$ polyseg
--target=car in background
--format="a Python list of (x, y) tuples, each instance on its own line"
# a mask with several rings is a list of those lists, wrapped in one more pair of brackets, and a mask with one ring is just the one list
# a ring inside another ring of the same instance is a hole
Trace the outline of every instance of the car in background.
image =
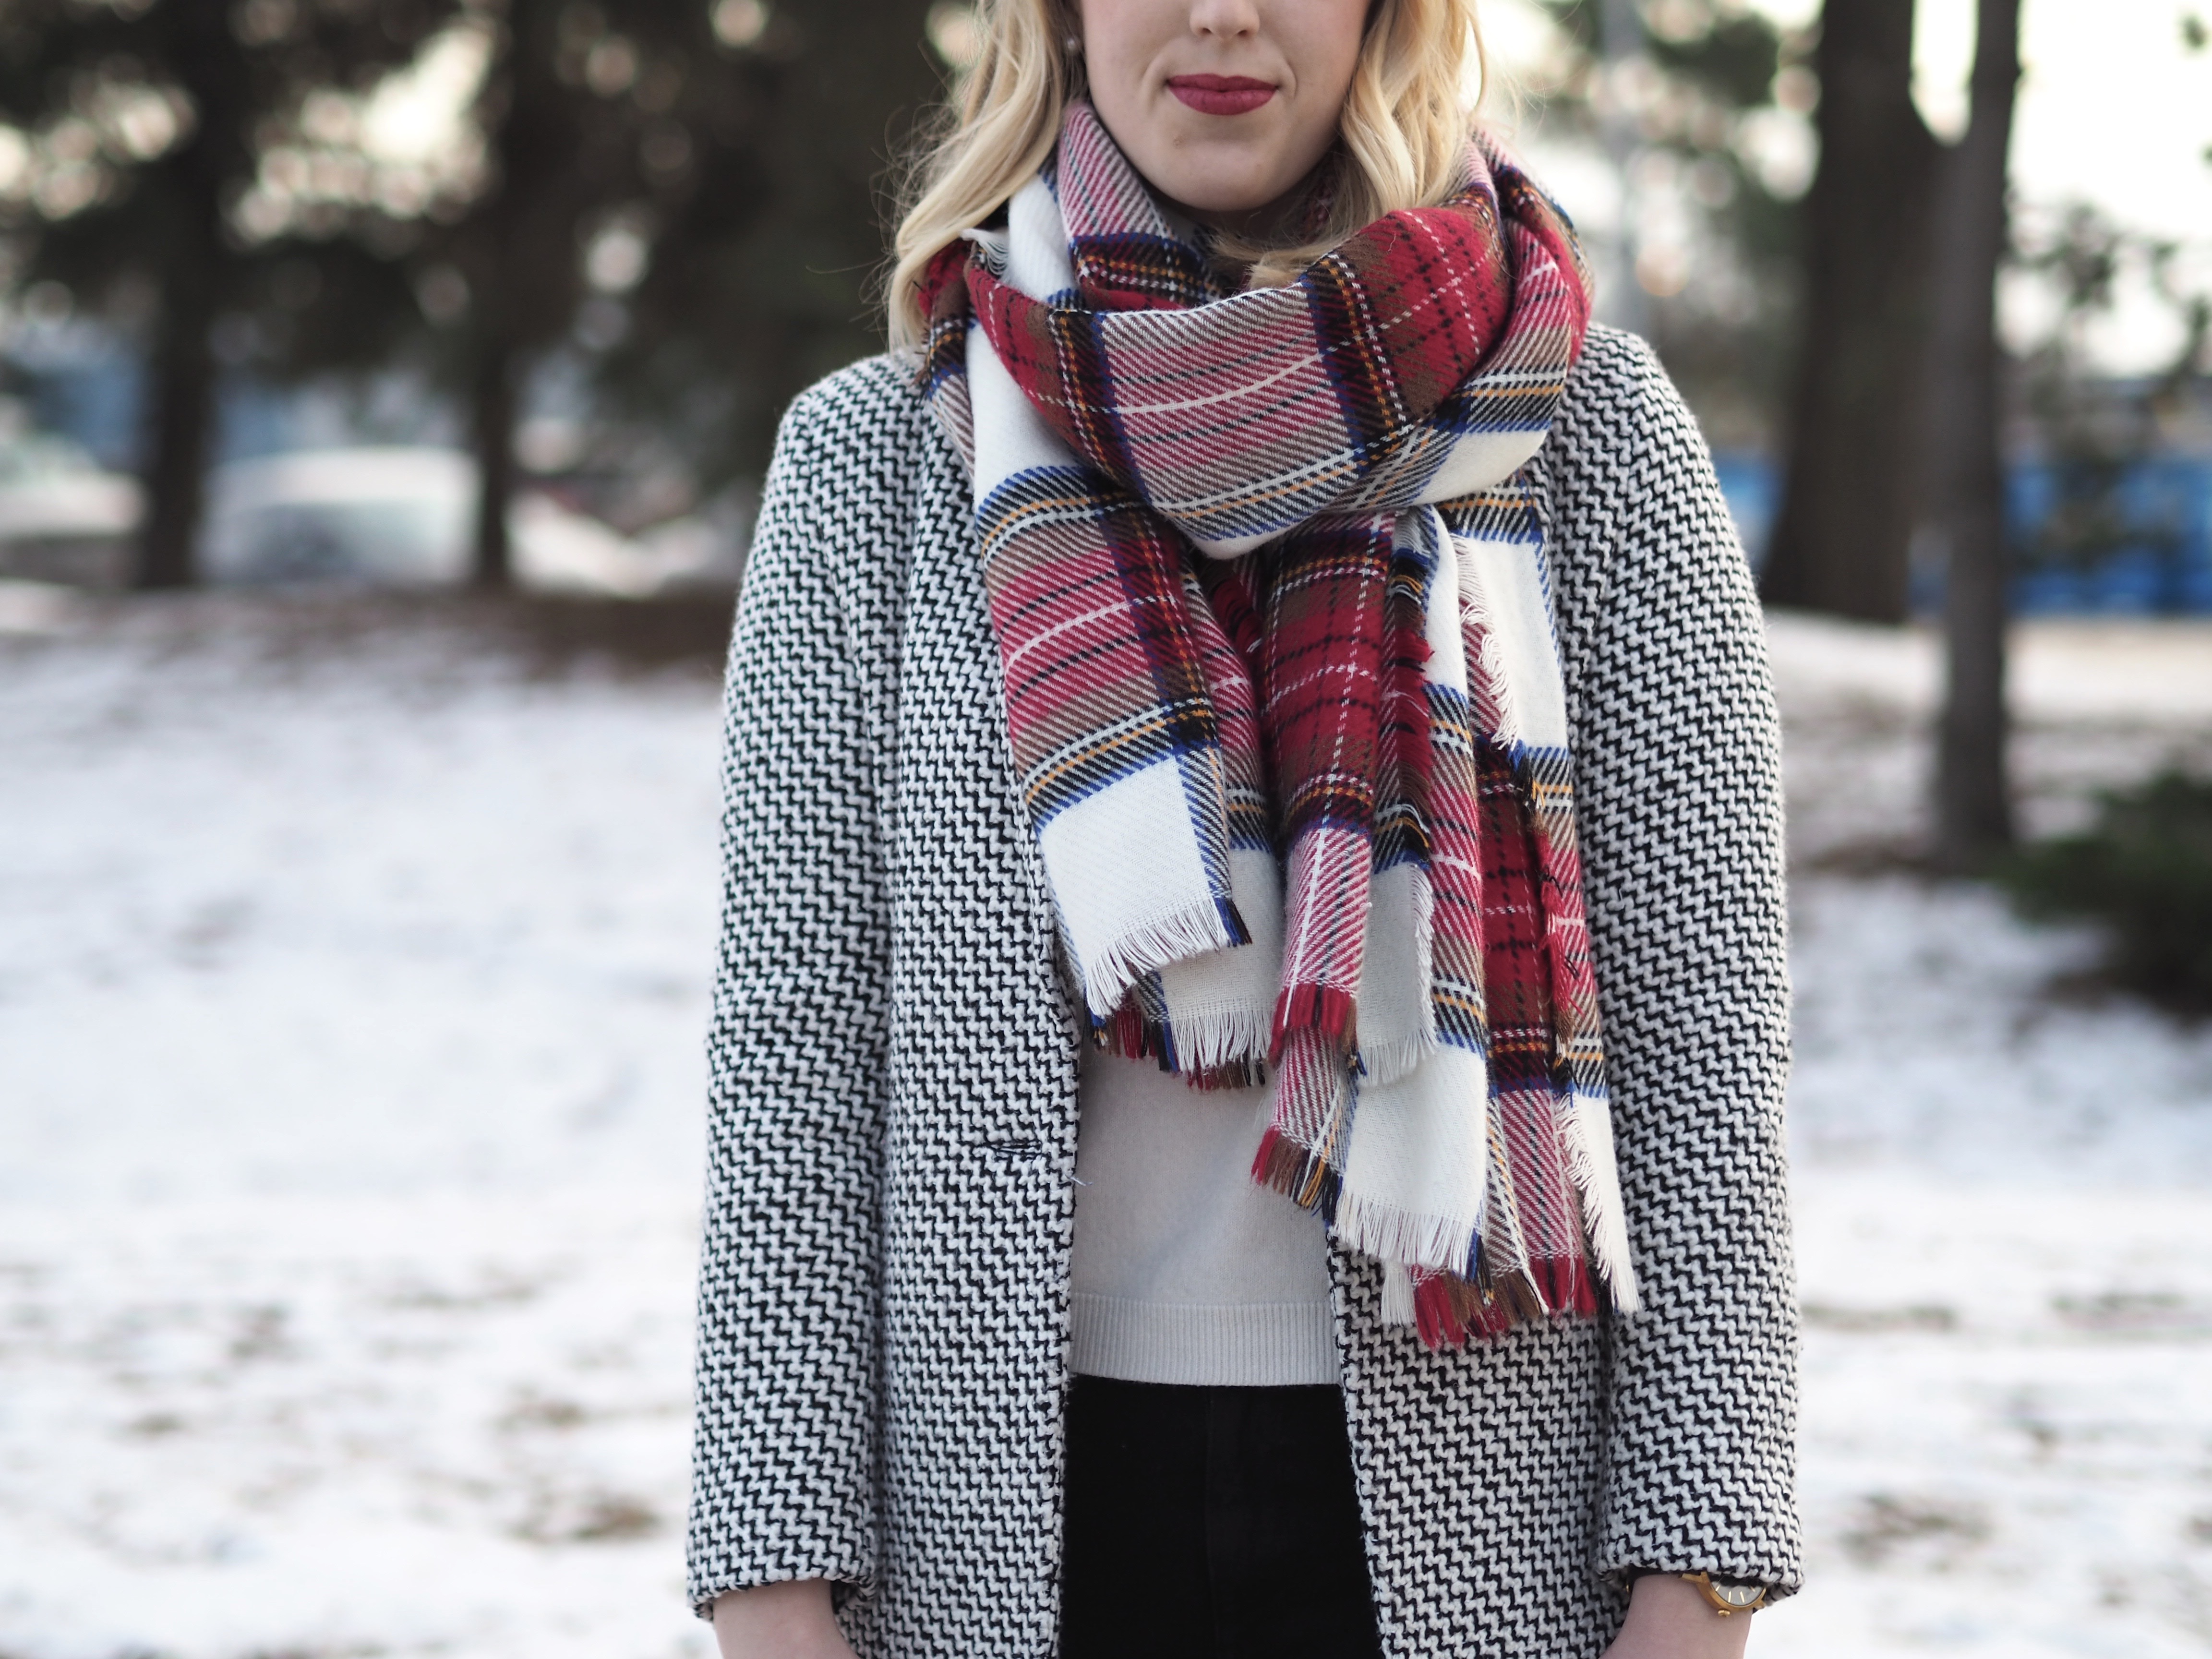
[(79, 586), (120, 586), (127, 571), (130, 545), (143, 515), (143, 497), (136, 480), (103, 470), (87, 451), (65, 436), (27, 429), (16, 421), (0, 421), (0, 579), (49, 582)]
[[(225, 586), (338, 585), (430, 587), (458, 586), (470, 579), (477, 470), (465, 452), (433, 447), (364, 447), (284, 453), (225, 464), (212, 475), (201, 550), (202, 570), (210, 584)], [(637, 599), (731, 584), (736, 561), (723, 536), (694, 533), (680, 520), (633, 539), (538, 491), (525, 491), (510, 508), (508, 526), (514, 574), (520, 586), (541, 591)]]

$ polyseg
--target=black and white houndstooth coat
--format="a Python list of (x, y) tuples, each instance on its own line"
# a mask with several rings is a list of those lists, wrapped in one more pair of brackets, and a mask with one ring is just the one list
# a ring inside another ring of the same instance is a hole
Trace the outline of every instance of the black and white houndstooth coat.
[[(1055, 1647), (1079, 1053), (1045, 884), (1018, 806), (965, 475), (897, 363), (880, 357), (838, 373), (798, 399), (783, 424), (739, 609), (726, 696), (725, 908), (711, 1036), (711, 1161), (702, 1267), (690, 1596), (807, 1577), (839, 1582), (842, 1620), (865, 1659), (1048, 1659)], [(1342, 1378), (1380, 1628), (1392, 1659), (1596, 1656), (1620, 1623), (1624, 1569), (1698, 1570), (1794, 1588), (1799, 1575), (1794, 1476), (1796, 1327), (1782, 1131), (1788, 1017), (1777, 723), (1752, 586), (1700, 436), (1661, 368), (1632, 337), (1595, 330), (1540, 456), (1559, 631), (1578, 753), (1580, 830), (1623, 1187), (1644, 1311), (1599, 1325), (1544, 1326), (1460, 1352), (1428, 1352), (1408, 1329), (1378, 1324), (1376, 1270), (1340, 1252), (1332, 1261)]]

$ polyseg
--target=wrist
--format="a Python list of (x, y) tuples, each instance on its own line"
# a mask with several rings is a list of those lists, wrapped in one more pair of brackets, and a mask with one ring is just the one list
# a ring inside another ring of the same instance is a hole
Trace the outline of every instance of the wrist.
[(1610, 1652), (1614, 1659), (1741, 1659), (1753, 1620), (1749, 1615), (1733, 1613), (1724, 1617), (1709, 1602), (1702, 1589), (1674, 1572), (1654, 1571), (1637, 1575), (1631, 1587), (1628, 1615)]
[(714, 1602), (712, 1621), (721, 1659), (787, 1659), (787, 1656), (838, 1659), (850, 1653), (834, 1616), (830, 1583), (823, 1578), (786, 1582), (725, 1593)]

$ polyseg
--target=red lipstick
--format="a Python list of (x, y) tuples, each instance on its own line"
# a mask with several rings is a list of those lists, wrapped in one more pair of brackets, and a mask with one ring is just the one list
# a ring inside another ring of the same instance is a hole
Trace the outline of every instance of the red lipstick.
[(1188, 107), (1207, 115), (1236, 116), (1260, 108), (1273, 96), (1277, 89), (1272, 82), (1245, 76), (1194, 74), (1172, 76), (1166, 82), (1170, 91)]

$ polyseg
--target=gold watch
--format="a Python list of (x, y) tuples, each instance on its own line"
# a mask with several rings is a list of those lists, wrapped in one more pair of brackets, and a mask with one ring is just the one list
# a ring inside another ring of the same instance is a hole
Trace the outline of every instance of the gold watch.
[(1682, 1579), (1698, 1589), (1719, 1616), (1726, 1617), (1735, 1613), (1754, 1611), (1765, 1603), (1769, 1587), (1760, 1583), (1747, 1583), (1714, 1579), (1707, 1571), (1679, 1574)]

